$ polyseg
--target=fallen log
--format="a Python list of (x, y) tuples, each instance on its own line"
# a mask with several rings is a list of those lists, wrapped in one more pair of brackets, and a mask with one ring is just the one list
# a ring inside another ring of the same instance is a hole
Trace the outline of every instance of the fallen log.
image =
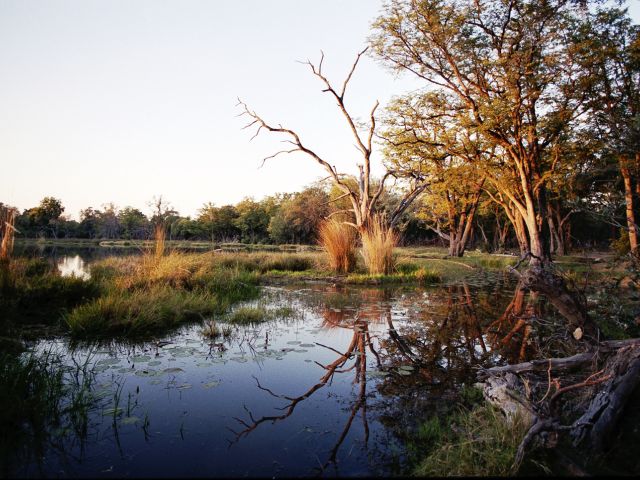
[(546, 371), (550, 369), (553, 371), (562, 370), (567, 370), (578, 367), (593, 361), (598, 358), (599, 354), (612, 352), (627, 346), (640, 345), (640, 338), (633, 339), (605, 341), (599, 343), (594, 349), (568, 357), (560, 358), (553, 358), (534, 360), (517, 364), (493, 367), (486, 369), (480, 369), (477, 374), (479, 380), (484, 380), (491, 376), (503, 374), (508, 372), (516, 374), (520, 374), (537, 371)]
[(575, 447), (584, 442), (589, 450), (598, 453), (603, 452), (606, 443), (622, 415), (628, 399), (640, 383), (640, 344), (624, 346), (612, 357), (606, 363), (605, 372), (612, 377), (603, 386), (593, 398), (584, 414), (575, 423), (576, 427), (572, 428), (571, 435)]
[[(582, 455), (602, 453), (624, 412), (625, 405), (640, 383), (640, 338), (606, 341), (598, 343), (592, 350), (564, 358), (550, 358), (479, 370), (477, 375), (486, 400), (500, 409), (510, 421), (517, 414), (526, 419), (530, 427), (518, 450), (514, 465), (518, 466), (522, 460), (526, 449), (533, 441), (540, 440), (536, 443), (550, 448), (556, 443), (547, 441), (552, 432), (568, 431), (575, 447), (579, 447)], [(562, 425), (558, 401), (567, 392), (587, 388), (591, 388), (591, 399), (586, 409), (572, 425)], [(581, 381), (561, 387), (557, 377), (552, 382), (552, 372), (566, 372), (589, 364), (594, 367), (589, 369), (590, 375)], [(547, 371), (547, 391), (541, 399), (534, 400), (535, 391), (540, 397), (545, 388), (539, 376), (527, 374)], [(552, 394), (551, 388), (553, 384), (557, 390)], [(598, 363), (602, 368), (596, 372)]]

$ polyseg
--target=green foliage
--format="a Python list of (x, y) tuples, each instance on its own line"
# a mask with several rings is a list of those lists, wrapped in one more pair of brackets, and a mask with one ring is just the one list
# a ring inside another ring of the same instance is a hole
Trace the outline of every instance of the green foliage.
[(329, 212), (329, 196), (324, 190), (317, 188), (308, 188), (282, 201), (275, 215), (271, 217), (269, 225), (269, 233), (273, 241), (277, 243), (315, 243), (317, 230), (320, 222)]
[(621, 228), (620, 231), (620, 236), (616, 239), (611, 242), (611, 248), (613, 249), (617, 256), (621, 257), (627, 255), (630, 251), (630, 244), (628, 230)]

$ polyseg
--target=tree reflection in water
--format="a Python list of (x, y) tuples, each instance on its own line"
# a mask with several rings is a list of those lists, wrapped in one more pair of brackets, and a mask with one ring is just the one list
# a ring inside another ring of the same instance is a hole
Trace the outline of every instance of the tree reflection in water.
[[(336, 463), (338, 453), (356, 417), (360, 414), (363, 424), (365, 447), (370, 436), (367, 415), (367, 362), (373, 362), (374, 369), (386, 374), (375, 386), (381, 396), (376, 401), (380, 421), (402, 438), (406, 436), (408, 426), (420, 420), (416, 413), (431, 415), (449, 407), (459, 398), (461, 387), (475, 383), (476, 368), (525, 359), (536, 352), (538, 344), (534, 334), (543, 314), (543, 303), (539, 297), (509, 283), (500, 283), (492, 289), (473, 289), (466, 283), (412, 293), (405, 300), (395, 291), (387, 289), (359, 289), (354, 296), (341, 287), (334, 287), (324, 296), (314, 310), (322, 317), (322, 328), (352, 330), (350, 342), (344, 353), (329, 345), (316, 344), (334, 352), (338, 357), (327, 365), (316, 362), (325, 372), (316, 383), (298, 397), (277, 394), (255, 379), (258, 388), (276, 398), (286, 401), (281, 414), (256, 417), (245, 407), (248, 419), (234, 418), (243, 428), (238, 431), (232, 430), (235, 436), (233, 444), (266, 422), (275, 423), (291, 416), (299, 404), (333, 381), (335, 375), (353, 373), (352, 384), (360, 386), (344, 426), (321, 469)], [(416, 302), (421, 293), (424, 301)], [(337, 303), (340, 308), (328, 307)]]
[(248, 421), (236, 417), (235, 420), (245, 428), (239, 431), (231, 430), (235, 435), (234, 443), (250, 433), (263, 423), (284, 420), (293, 414), (297, 405), (331, 382), (336, 374), (341, 374), (350, 372), (354, 373), (353, 385), (359, 385), (357, 396), (349, 416), (339, 437), (330, 451), (327, 459), (321, 468), (323, 470), (336, 461), (337, 454), (349, 431), (356, 416), (360, 413), (363, 424), (364, 434), (364, 444), (368, 445), (369, 429), (367, 418), (367, 381), (366, 377), (367, 367), (367, 347), (372, 354), (379, 368), (383, 367), (373, 339), (377, 336), (372, 336), (369, 330), (369, 322), (380, 322), (381, 316), (373, 302), (368, 302), (372, 298), (367, 298), (367, 306), (359, 309), (355, 313), (350, 309), (341, 310), (325, 308), (321, 312), (323, 320), (322, 326), (329, 329), (336, 328), (348, 329), (353, 332), (350, 342), (344, 353), (332, 347), (315, 342), (320, 346), (335, 352), (338, 356), (334, 361), (326, 365), (316, 362), (325, 372), (318, 382), (301, 395), (296, 397), (280, 395), (261, 385), (258, 379), (254, 377), (258, 388), (277, 398), (287, 401), (286, 405), (279, 409), (285, 412), (280, 415), (263, 416), (257, 419), (245, 406), (248, 417)]

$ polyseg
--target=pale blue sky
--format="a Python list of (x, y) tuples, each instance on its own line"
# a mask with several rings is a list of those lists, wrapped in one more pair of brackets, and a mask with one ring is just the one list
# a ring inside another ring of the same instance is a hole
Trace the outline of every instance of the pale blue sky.
[[(358, 154), (333, 100), (321, 92), (321, 85), (298, 60), (318, 60), (320, 48), (325, 51), (325, 74), (341, 83), (358, 51), (365, 46), (370, 23), (381, 7), (380, 0), (166, 1), (154, 0), (66, 1), (0, 0), (0, 160), (3, 174), (0, 178), (0, 200), (22, 209), (36, 205), (43, 196), (51, 195), (62, 199), (68, 213), (77, 218), (79, 209), (111, 202), (137, 207), (148, 213), (147, 201), (161, 193), (184, 215), (194, 215), (204, 202), (235, 203), (248, 194), (258, 198), (277, 192), (298, 190), (323, 175), (321, 168), (300, 155), (280, 156), (259, 169), (262, 158), (280, 148), (276, 136), (262, 135), (251, 142), (235, 102), (238, 95), (267, 120), (296, 129), (308, 143), (341, 169), (353, 172)], [(365, 118), (376, 99), (385, 104), (391, 96), (419, 86), (410, 76), (397, 79), (366, 57), (353, 79), (347, 104), (357, 116)], [(631, 11), (636, 23), (640, 18), (640, 2), (632, 0)]]

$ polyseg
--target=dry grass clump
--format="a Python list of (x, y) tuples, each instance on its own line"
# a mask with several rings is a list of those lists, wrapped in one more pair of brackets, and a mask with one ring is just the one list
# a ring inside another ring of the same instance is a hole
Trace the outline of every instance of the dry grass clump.
[(15, 210), (4, 207), (0, 207), (0, 235), (1, 239), (0, 246), (0, 288), (3, 288), (11, 283), (10, 266), (11, 255), (13, 250), (14, 237), (15, 233), (14, 223), (15, 219)]
[(154, 249), (154, 256), (157, 262), (164, 255), (166, 247), (166, 231), (163, 224), (161, 222), (155, 226)]
[(14, 224), (15, 220), (15, 212), (13, 209), (9, 209), (5, 207), (0, 207), (0, 235), (2, 238), (0, 245), (0, 262), (9, 261), (10, 259), (13, 248), (15, 232)]
[(393, 249), (398, 242), (398, 235), (392, 228), (388, 228), (383, 219), (379, 216), (375, 216), (370, 223), (368, 227), (362, 234), (362, 248), (361, 252), (366, 266), (370, 274), (383, 274), (387, 275), (392, 273), (394, 269)]
[(356, 242), (356, 233), (353, 228), (343, 223), (330, 219), (320, 223), (318, 236), (320, 244), (328, 255), (330, 267), (338, 273), (348, 273), (354, 269), (356, 262), (355, 248)]

